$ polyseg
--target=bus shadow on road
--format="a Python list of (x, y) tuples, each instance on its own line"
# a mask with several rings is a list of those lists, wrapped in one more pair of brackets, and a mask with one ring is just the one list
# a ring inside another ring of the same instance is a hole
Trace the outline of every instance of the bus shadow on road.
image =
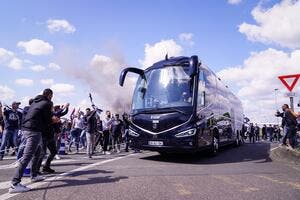
[(230, 146), (222, 147), (218, 155), (214, 156), (210, 155), (210, 153), (206, 151), (202, 151), (198, 153), (188, 154), (173, 154), (161, 155), (159, 154), (146, 157), (142, 157), (141, 159), (146, 160), (153, 161), (177, 163), (190, 164), (207, 164), (205, 165), (214, 164), (234, 163), (245, 162), (250, 162), (261, 163), (272, 162), (269, 156), (269, 153), (271, 145), (266, 143), (257, 143), (253, 144), (247, 143), (242, 146), (237, 148)]
[[(128, 179), (128, 177), (126, 176), (115, 176), (117, 177), (107, 175), (105, 176), (98, 175), (101, 174), (109, 174), (114, 173), (114, 171), (98, 170), (89, 170), (85, 171), (81, 171), (75, 172), (63, 178), (55, 180), (52, 180), (41, 187), (30, 190), (33, 191), (38, 191), (42, 190), (47, 193), (47, 190), (59, 188), (63, 188), (75, 186), (80, 186), (91, 185), (108, 183), (112, 183), (117, 182), (123, 179)], [(86, 175), (90, 175), (87, 177), (79, 180), (73, 178), (75, 177), (84, 176), (88, 176)]]

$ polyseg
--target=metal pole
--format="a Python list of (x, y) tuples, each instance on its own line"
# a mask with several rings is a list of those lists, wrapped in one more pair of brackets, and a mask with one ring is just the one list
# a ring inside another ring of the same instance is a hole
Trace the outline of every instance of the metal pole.
[(294, 111), (294, 108), (293, 97), (290, 97), (290, 106), (292, 111)]
[[(278, 110), (277, 95), (277, 91), (280, 89), (276, 88), (274, 89), (275, 93), (275, 110)], [(279, 124), (279, 120), (277, 116), (276, 118), (277, 124)]]

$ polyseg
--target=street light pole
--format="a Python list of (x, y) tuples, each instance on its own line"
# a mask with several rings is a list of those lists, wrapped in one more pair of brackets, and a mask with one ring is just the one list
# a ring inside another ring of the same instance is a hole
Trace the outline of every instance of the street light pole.
[[(279, 89), (277, 88), (274, 89), (275, 95), (275, 109), (278, 110), (277, 99), (277, 93)], [(277, 124), (279, 124), (279, 120), (277, 116), (276, 118)]]

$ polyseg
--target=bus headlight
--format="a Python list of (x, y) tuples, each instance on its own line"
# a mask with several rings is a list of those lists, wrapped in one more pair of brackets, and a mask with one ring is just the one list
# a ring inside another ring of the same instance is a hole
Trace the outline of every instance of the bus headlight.
[(129, 130), (129, 135), (135, 137), (139, 137), (139, 134), (134, 131), (130, 129)]
[(175, 137), (180, 138), (181, 137), (185, 137), (192, 136), (196, 134), (196, 129), (194, 128), (195, 129), (190, 129), (186, 131), (181, 132), (175, 135)]

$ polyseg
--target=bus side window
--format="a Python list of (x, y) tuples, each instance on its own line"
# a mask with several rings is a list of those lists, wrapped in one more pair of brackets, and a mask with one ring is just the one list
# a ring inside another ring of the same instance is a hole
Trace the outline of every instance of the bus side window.
[(205, 83), (204, 70), (200, 70), (199, 78), (198, 91), (198, 102), (197, 102), (199, 107), (204, 106), (205, 106)]

